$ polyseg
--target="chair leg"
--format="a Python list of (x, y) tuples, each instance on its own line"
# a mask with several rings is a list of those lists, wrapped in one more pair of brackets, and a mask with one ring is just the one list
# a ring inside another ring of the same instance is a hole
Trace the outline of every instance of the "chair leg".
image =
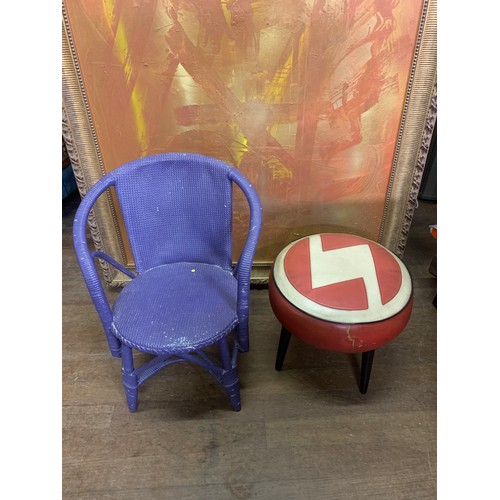
[(233, 365), (229, 348), (228, 338), (226, 337), (219, 341), (219, 350), (223, 368), (222, 375), (222, 384), (229, 398), (231, 404), (234, 411), (241, 411), (241, 402), (239, 378), (236, 363)]
[(362, 394), (366, 394), (368, 387), (373, 361), (375, 350), (364, 352), (362, 354), (362, 360), (360, 380), (359, 385), (359, 389)]
[(129, 411), (134, 413), (137, 409), (138, 403), (138, 384), (137, 377), (134, 373), (134, 365), (132, 349), (122, 343), (121, 351), (122, 359), (122, 379)]
[(236, 334), (238, 341), (238, 351), (243, 353), (249, 351), (249, 333), (248, 320), (242, 320), (236, 329)]
[(106, 331), (106, 335), (109, 348), (112, 356), (115, 357), (121, 357), (121, 347), (122, 343), (118, 340), (118, 338), (113, 335), (110, 331)]
[(280, 372), (284, 361), (288, 346), (290, 341), (291, 335), (284, 327), (282, 327), (277, 354), (275, 365), (275, 369)]
[[(239, 380), (237, 375), (227, 373), (224, 377), (224, 383), (225, 389), (230, 401), (232, 407), (234, 411), (239, 412), (241, 409), (241, 400)], [(232, 372), (236, 372), (235, 368)]]

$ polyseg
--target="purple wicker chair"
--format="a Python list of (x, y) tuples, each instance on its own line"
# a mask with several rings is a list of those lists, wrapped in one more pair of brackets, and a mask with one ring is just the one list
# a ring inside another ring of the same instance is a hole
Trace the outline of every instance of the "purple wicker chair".
[[(167, 153), (141, 158), (130, 162), (108, 173), (91, 188), (82, 200), (75, 217), (73, 229), (74, 246), (85, 281), (104, 328), (112, 355), (122, 358), (122, 378), (129, 410), (137, 410), (139, 386), (164, 367), (182, 361), (190, 361), (202, 366), (223, 386), (235, 411), (241, 408), (237, 363), (238, 353), (249, 349), (248, 329), (250, 273), (262, 222), (262, 210), (258, 195), (250, 183), (238, 170), (223, 162), (206, 156), (184, 153)], [(135, 262), (136, 275), (102, 252), (89, 250), (86, 234), (88, 216), (98, 197), (112, 186), (117, 195)], [(250, 221), (246, 242), (236, 265), (232, 266), (232, 198), (233, 182), (243, 191), (250, 208)], [(133, 279), (119, 293), (112, 307), (108, 302), (95, 265), (95, 258), (103, 259)], [(151, 361), (134, 367), (133, 349), (154, 355)], [(202, 349), (216, 343), (221, 359), (217, 361)], [(229, 337), (234, 338), (231, 349)]]

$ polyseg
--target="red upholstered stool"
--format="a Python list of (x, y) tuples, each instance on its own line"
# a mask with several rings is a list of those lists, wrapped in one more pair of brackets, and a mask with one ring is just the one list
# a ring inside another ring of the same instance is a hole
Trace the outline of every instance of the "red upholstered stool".
[(367, 391), (373, 358), (375, 349), (389, 342), (402, 332), (409, 320), (413, 303), (413, 289), (410, 274), (401, 260), (383, 246), (365, 238), (348, 234), (327, 233), (307, 236), (292, 243), (282, 250), (275, 260), (269, 279), (269, 294), (271, 306), (282, 327), (275, 368), (281, 370), (290, 338), (292, 334), (313, 345), (330, 351), (348, 353), (363, 353), (359, 388), (363, 395)]

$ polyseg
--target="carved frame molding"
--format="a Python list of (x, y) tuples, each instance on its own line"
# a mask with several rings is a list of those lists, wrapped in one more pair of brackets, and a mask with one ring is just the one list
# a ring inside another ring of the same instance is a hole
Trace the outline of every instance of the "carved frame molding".
[(424, 2), (417, 40), (402, 116), (386, 200), (379, 238), (379, 242), (394, 252), (401, 258), (403, 255), (415, 209), (419, 190), (437, 115), (437, 0), (428, 0)]

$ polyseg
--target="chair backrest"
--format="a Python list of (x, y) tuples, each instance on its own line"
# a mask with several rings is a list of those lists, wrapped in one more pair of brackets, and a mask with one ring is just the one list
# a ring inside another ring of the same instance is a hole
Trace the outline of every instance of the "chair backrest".
[[(81, 212), (88, 212), (96, 200), (105, 189), (113, 186), (119, 202), (136, 267), (136, 272), (140, 273), (159, 265), (175, 262), (200, 262), (217, 265), (230, 271), (232, 264), (232, 182), (236, 183), (244, 193), (249, 204), (251, 216), (257, 221), (257, 227), (249, 227), (249, 249), (252, 256), (260, 229), (261, 207), (257, 194), (247, 179), (235, 168), (217, 159), (192, 153), (165, 153), (140, 158), (127, 163), (110, 172), (89, 191), (82, 201)], [(80, 230), (76, 232), (76, 239), (84, 243), (84, 216), (80, 222)]]
[(167, 153), (142, 158), (129, 162), (115, 171), (115, 189), (121, 208), (137, 271), (142, 272), (158, 265), (174, 262), (203, 262), (231, 269), (232, 255), (232, 179), (230, 173), (233, 167), (213, 158), (200, 155), (183, 153)]

